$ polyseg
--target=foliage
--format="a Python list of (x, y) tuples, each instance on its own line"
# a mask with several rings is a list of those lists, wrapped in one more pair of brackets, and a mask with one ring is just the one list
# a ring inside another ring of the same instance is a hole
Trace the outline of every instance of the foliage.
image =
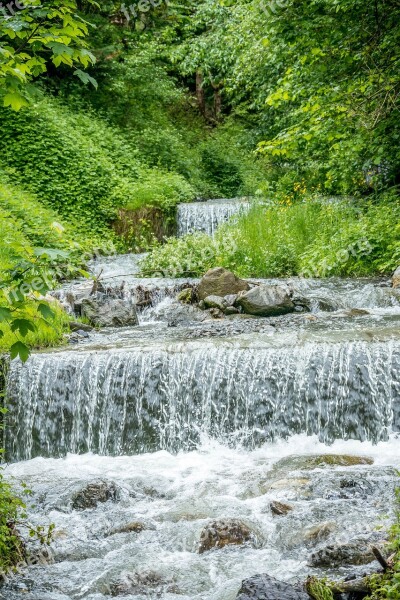
[(400, 263), (400, 205), (396, 194), (389, 194), (372, 202), (351, 202), (327, 201), (311, 198), (303, 202), (272, 205), (267, 203), (256, 203), (249, 213), (241, 216), (218, 230), (214, 239), (201, 235), (194, 235), (176, 240), (169, 240), (167, 244), (154, 250), (143, 262), (143, 269), (145, 273), (160, 272), (179, 275), (187, 274), (202, 275), (209, 267), (224, 266), (245, 277), (272, 277), (298, 275), (313, 277), (390, 274)]
[(370, 582), (372, 590), (371, 594), (366, 600), (400, 600), (400, 489), (396, 490), (396, 517), (395, 522), (391, 528), (390, 533), (390, 546), (389, 550), (393, 553), (391, 560), (392, 568), (382, 575), (377, 575), (370, 578)]
[(46, 0), (46, 4), (42, 4), (41, 0), (25, 0), (21, 9), (12, 2), (0, 10), (0, 93), (3, 98), (4, 106), (8, 106), (17, 111), (29, 103), (29, 84), (36, 78), (47, 71), (48, 63), (52, 63), (56, 67), (63, 65), (79, 67), (74, 72), (84, 83), (95, 82), (88, 74), (81, 70), (86, 68), (95, 61), (94, 56), (88, 49), (84, 38), (88, 35), (88, 23), (76, 14), (77, 6), (75, 0)]
[(309, 595), (315, 600), (334, 600), (334, 596), (331, 588), (329, 584), (326, 580), (319, 579), (315, 577), (310, 577), (306, 583), (306, 590)]

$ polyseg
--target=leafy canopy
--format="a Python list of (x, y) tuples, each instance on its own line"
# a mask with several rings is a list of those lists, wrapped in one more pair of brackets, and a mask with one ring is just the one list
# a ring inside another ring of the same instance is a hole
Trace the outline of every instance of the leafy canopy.
[[(75, 75), (85, 83), (97, 84), (84, 70), (95, 62), (95, 56), (88, 50), (85, 38), (88, 34), (89, 23), (77, 14), (77, 5), (75, 0), (46, 0), (45, 4), (38, 0), (24, 0), (24, 3), (10, 3), (0, 11), (0, 92), (5, 106), (9, 106), (14, 110), (19, 110), (28, 104), (32, 81), (47, 71), (50, 63), (58, 68), (62, 65), (75, 68)], [(17, 6), (24, 6), (20, 10)]]

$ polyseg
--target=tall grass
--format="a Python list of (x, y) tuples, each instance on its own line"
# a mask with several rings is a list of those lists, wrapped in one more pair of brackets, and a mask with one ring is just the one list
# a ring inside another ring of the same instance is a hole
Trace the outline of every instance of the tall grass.
[(144, 260), (143, 269), (145, 273), (161, 272), (167, 275), (200, 275), (212, 266), (224, 266), (244, 277), (279, 277), (301, 275), (312, 277), (382, 275), (391, 273), (400, 263), (400, 203), (397, 195), (392, 193), (377, 199), (366, 201), (345, 201), (309, 200), (294, 204), (272, 205), (255, 204), (248, 213), (221, 227), (213, 240), (202, 234), (192, 235), (180, 240), (170, 240), (165, 246), (157, 248)]

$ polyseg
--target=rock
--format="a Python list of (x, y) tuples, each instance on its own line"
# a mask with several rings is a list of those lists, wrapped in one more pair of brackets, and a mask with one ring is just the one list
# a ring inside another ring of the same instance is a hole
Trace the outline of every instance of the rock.
[(308, 594), (300, 588), (291, 585), (277, 580), (265, 574), (263, 575), (257, 575), (243, 581), (236, 600), (310, 600)]
[(228, 307), (234, 307), (235, 304), (237, 300), (237, 294), (229, 294), (224, 297), (224, 299), (226, 302)]
[(400, 286), (400, 265), (393, 274), (392, 283), (393, 288), (399, 288)]
[(81, 337), (84, 338), (88, 338), (90, 337), (88, 332), (84, 330), (80, 329), (75, 332)]
[(112, 327), (135, 326), (139, 324), (135, 306), (130, 302), (119, 299), (114, 299), (99, 295), (97, 298), (87, 299), (82, 300), (81, 308), (82, 316), (85, 316), (94, 327)]
[(154, 308), (151, 313), (153, 318), (158, 321), (163, 321), (167, 322), (169, 327), (175, 327), (190, 324), (197, 322), (204, 322), (207, 318), (207, 314), (195, 306), (192, 305), (182, 304), (176, 300), (169, 303), (162, 303)]
[(287, 289), (281, 286), (269, 285), (264, 285), (254, 288), (249, 291), (240, 293), (237, 300), (236, 304), (240, 306), (245, 313), (262, 317), (275, 316), (287, 314), (295, 311), (295, 306), (290, 297)]
[(110, 531), (107, 535), (110, 536), (118, 534), (131, 533), (140, 533), (146, 529), (145, 525), (143, 523), (139, 522), (134, 522), (123, 525)]
[(192, 287), (190, 288), (186, 288), (181, 291), (177, 296), (177, 300), (182, 303), (185, 304), (193, 304), (196, 300), (196, 295), (195, 291)]
[(366, 565), (376, 560), (371, 548), (370, 541), (362, 540), (348, 543), (331, 545), (325, 547), (318, 550), (311, 555), (309, 561), (309, 566), (317, 568), (336, 568), (345, 565)]
[(227, 295), (237, 294), (238, 292), (249, 290), (250, 288), (249, 284), (245, 281), (237, 277), (231, 272), (223, 268), (219, 267), (210, 270), (204, 275), (199, 284), (198, 289), (198, 295), (200, 300), (203, 300), (209, 296), (219, 296), (223, 297)]
[(204, 299), (204, 303), (207, 309), (208, 308), (216, 308), (223, 312), (228, 308), (228, 305), (225, 299), (219, 296), (209, 296)]
[(219, 309), (215, 307), (216, 308), (211, 308), (209, 311), (209, 313), (213, 319), (223, 319), (224, 317), (224, 312), (223, 312)]
[(205, 526), (201, 533), (200, 539), (199, 552), (201, 554), (215, 548), (219, 549), (229, 545), (242, 545), (247, 542), (251, 541), (254, 537), (249, 527), (240, 520), (236, 519), (223, 519), (225, 520), (213, 521)]
[(237, 315), (240, 314), (240, 310), (233, 306), (228, 306), (225, 310), (225, 315), (229, 316), (233, 315)]
[(308, 528), (304, 531), (304, 541), (314, 543), (320, 542), (327, 539), (336, 529), (336, 524), (332, 522), (324, 522), (316, 525), (312, 527)]
[(96, 508), (99, 503), (104, 503), (108, 501), (116, 502), (119, 497), (119, 492), (115, 484), (111, 482), (100, 481), (98, 482), (94, 482), (89, 484), (81, 490), (75, 493), (72, 499), (72, 508), (76, 510), (83, 510)]
[(366, 316), (372, 314), (367, 310), (354, 308), (349, 310), (344, 313), (346, 316), (353, 317), (362, 316)]
[(91, 332), (93, 331), (93, 327), (89, 325), (83, 323), (71, 321), (69, 323), (69, 327), (70, 331), (79, 333), (80, 331), (87, 332)]
[(290, 470), (311, 470), (324, 467), (350, 467), (362, 465), (370, 465), (374, 464), (374, 460), (372, 458), (365, 456), (339, 455), (333, 454), (321, 454), (323, 455), (297, 456), (289, 456), (278, 461), (274, 466), (275, 471), (290, 468)]
[(272, 501), (270, 504), (271, 511), (274, 515), (281, 516), (287, 515), (289, 512), (293, 510), (293, 507), (290, 505), (276, 501)]
[(111, 594), (113, 597), (120, 596), (133, 596), (160, 597), (167, 593), (175, 594), (179, 592), (172, 578), (165, 578), (158, 573), (151, 571), (131, 574), (127, 574), (119, 581), (111, 586)]

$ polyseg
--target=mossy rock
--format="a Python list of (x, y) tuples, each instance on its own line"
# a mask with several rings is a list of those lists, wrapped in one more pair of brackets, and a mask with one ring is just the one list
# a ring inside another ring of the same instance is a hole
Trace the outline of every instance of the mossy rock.
[(292, 456), (279, 460), (274, 466), (274, 471), (287, 470), (312, 470), (317, 468), (330, 467), (353, 467), (358, 466), (373, 465), (374, 461), (371, 457), (339, 454), (321, 454), (323, 455), (300, 456)]

